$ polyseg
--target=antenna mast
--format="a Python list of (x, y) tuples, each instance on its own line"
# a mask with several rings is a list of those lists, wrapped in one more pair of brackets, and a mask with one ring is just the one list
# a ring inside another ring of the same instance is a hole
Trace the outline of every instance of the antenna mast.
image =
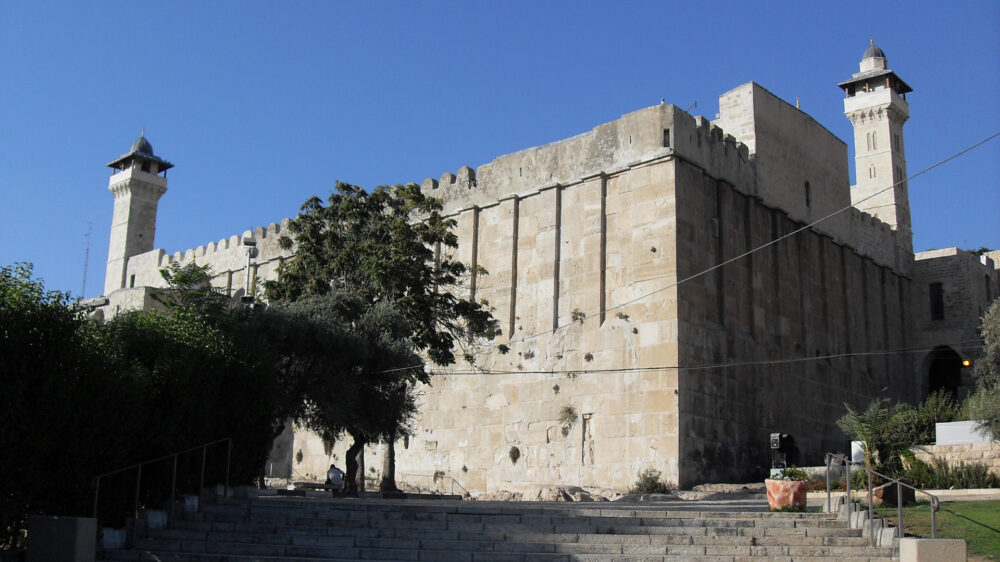
[(83, 277), (80, 297), (81, 299), (85, 298), (85, 293), (89, 260), (89, 253), (91, 242), (92, 221), (87, 221), (88, 229), (85, 235), (86, 244), (85, 249), (85, 255), (83, 269)]

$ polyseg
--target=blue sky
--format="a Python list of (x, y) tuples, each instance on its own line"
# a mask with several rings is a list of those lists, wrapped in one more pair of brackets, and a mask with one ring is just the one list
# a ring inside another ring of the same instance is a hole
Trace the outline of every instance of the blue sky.
[[(912, 114), (905, 128), (908, 170), (913, 173), (1000, 131), (1000, 2), (840, 2), (817, 6), (802, 2), (235, 2), (0, 2), (0, 265), (29, 260), (49, 288), (81, 293), (88, 226), (92, 229), (85, 297), (102, 291), (112, 205), (106, 163), (127, 151), (144, 126), (157, 155), (173, 162), (167, 194), (161, 199), (155, 245), (170, 252), (188, 249), (293, 215), (309, 195), (327, 196), (336, 179), (366, 186), (423, 180), (466, 165), (478, 167), (499, 155), (581, 133), (662, 99), (712, 119), (720, 94), (752, 79), (807, 112), (844, 141), (852, 138), (837, 83), (851, 77), (871, 36), (886, 53), (891, 68), (915, 90), (907, 96)], [(915, 248), (1000, 246), (1000, 138), (909, 183)]]

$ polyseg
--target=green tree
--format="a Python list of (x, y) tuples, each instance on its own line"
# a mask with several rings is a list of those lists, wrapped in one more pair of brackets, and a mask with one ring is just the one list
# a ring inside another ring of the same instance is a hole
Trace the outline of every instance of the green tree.
[(161, 275), (167, 284), (167, 288), (156, 291), (153, 296), (155, 300), (169, 310), (177, 312), (182, 311), (216, 322), (222, 321), (233, 308), (233, 301), (225, 295), (224, 290), (211, 286), (212, 270), (208, 265), (201, 266), (193, 262), (183, 265), (171, 259), (166, 268), (160, 270)]
[(979, 428), (989, 434), (994, 441), (1000, 441), (1000, 300), (995, 300), (983, 317), (981, 325), (981, 332), (984, 344), (982, 356), (975, 361), (974, 374), (976, 381), (976, 391), (967, 401), (969, 417), (979, 421)]
[(89, 513), (92, 497), (90, 478), (111, 466), (124, 464), (135, 435), (132, 421), (138, 412), (136, 401), (140, 388), (126, 374), (111, 368), (101, 353), (99, 328), (72, 306), (69, 294), (45, 290), (42, 280), (34, 279), (30, 263), (0, 267), (0, 417), (0, 450), (5, 455), (0, 470), (0, 549), (23, 546), (23, 531), (29, 514), (80, 515)]
[[(355, 456), (366, 443), (380, 437), (390, 445), (406, 431), (406, 415), (394, 416), (396, 429), (389, 428), (390, 420), (369, 418), (376, 413), (375, 403), (414, 409), (412, 383), (429, 381), (416, 354), (423, 353), (433, 362), (441, 365), (454, 364), (456, 346), (467, 360), (474, 359), (476, 345), (501, 333), (488, 305), (456, 296), (469, 275), (466, 266), (448, 256), (457, 245), (453, 219), (443, 217), (441, 200), (424, 196), (417, 185), (379, 186), (369, 194), (359, 187), (339, 182), (325, 205), (317, 196), (307, 200), (288, 228), (293, 236), (280, 238), (281, 247), (295, 250), (295, 255), (280, 266), (278, 280), (265, 283), (266, 296), (272, 303), (290, 303), (311, 296), (340, 292), (356, 295), (364, 308), (372, 308), (374, 316), (365, 316), (367, 324), (350, 324), (372, 353), (358, 356), (351, 376), (365, 381), (355, 402), (361, 408), (352, 412), (354, 442), (348, 452), (347, 482), (355, 482)], [(392, 467), (389, 463), (383, 470), (383, 488), (394, 488)], [(322, 415), (320, 406), (311, 418)], [(325, 431), (318, 423), (310, 427)]]
[(885, 459), (884, 449), (886, 448), (885, 436), (886, 430), (893, 413), (887, 399), (875, 399), (863, 411), (856, 410), (848, 404), (844, 404), (847, 411), (836, 423), (851, 440), (861, 441), (864, 455), (864, 461), (867, 468), (877, 470), (880, 461)]

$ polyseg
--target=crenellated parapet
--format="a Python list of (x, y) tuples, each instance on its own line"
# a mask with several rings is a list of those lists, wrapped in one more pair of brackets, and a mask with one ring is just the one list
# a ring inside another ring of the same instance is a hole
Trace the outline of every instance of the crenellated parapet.
[(611, 175), (658, 160), (673, 158), (683, 158), (705, 169), (706, 173), (740, 188), (753, 190), (753, 172), (749, 162), (749, 148), (701, 116), (695, 117), (670, 104), (660, 104), (623, 115), (618, 120), (600, 125), (588, 132), (563, 140), (500, 156), (475, 170), (465, 165), (455, 173), (443, 173), (439, 179), (427, 178), (420, 184), (424, 193), (444, 200), (447, 213), (476, 206), (483, 207), (514, 196), (523, 197), (555, 185), (569, 186), (599, 174)]
[(293, 250), (285, 250), (280, 247), (279, 238), (288, 232), (289, 218), (285, 218), (279, 223), (272, 223), (203, 245), (182, 251), (168, 253), (162, 249), (156, 249), (133, 257), (128, 261), (127, 276), (132, 286), (165, 287), (160, 270), (168, 267), (171, 261), (181, 264), (193, 263), (210, 267), (214, 275), (213, 285), (227, 290), (231, 296), (239, 296), (245, 284), (247, 261), (247, 246), (244, 242), (249, 239), (254, 240), (259, 253), (251, 262), (251, 278), (266, 279), (275, 279), (278, 265), (293, 254)]
[(890, 268), (904, 275), (909, 275), (913, 267), (913, 254), (908, 244), (909, 234), (895, 229), (891, 225), (868, 213), (853, 207), (847, 210), (851, 237), (847, 244), (858, 253), (869, 258), (876, 263)]

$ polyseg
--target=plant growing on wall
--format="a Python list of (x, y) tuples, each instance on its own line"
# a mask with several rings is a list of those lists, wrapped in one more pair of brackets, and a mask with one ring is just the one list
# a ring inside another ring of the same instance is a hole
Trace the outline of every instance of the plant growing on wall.
[(559, 415), (559, 420), (562, 427), (562, 432), (565, 437), (568, 434), (579, 418), (576, 409), (572, 405), (568, 404), (561, 408)]
[(519, 448), (515, 446), (512, 446), (509, 451), (509, 457), (512, 463), (512, 464), (516, 464), (521, 455)]
[(573, 322), (578, 322), (582, 325), (586, 318), (586, 314), (577, 308), (575, 308), (571, 314), (571, 318)]
[(629, 494), (653, 494), (651, 493), (663, 494), (670, 493), (673, 487), (671, 484), (661, 479), (661, 472), (654, 468), (650, 467), (638, 474), (638, 478), (634, 485), (629, 489)]

